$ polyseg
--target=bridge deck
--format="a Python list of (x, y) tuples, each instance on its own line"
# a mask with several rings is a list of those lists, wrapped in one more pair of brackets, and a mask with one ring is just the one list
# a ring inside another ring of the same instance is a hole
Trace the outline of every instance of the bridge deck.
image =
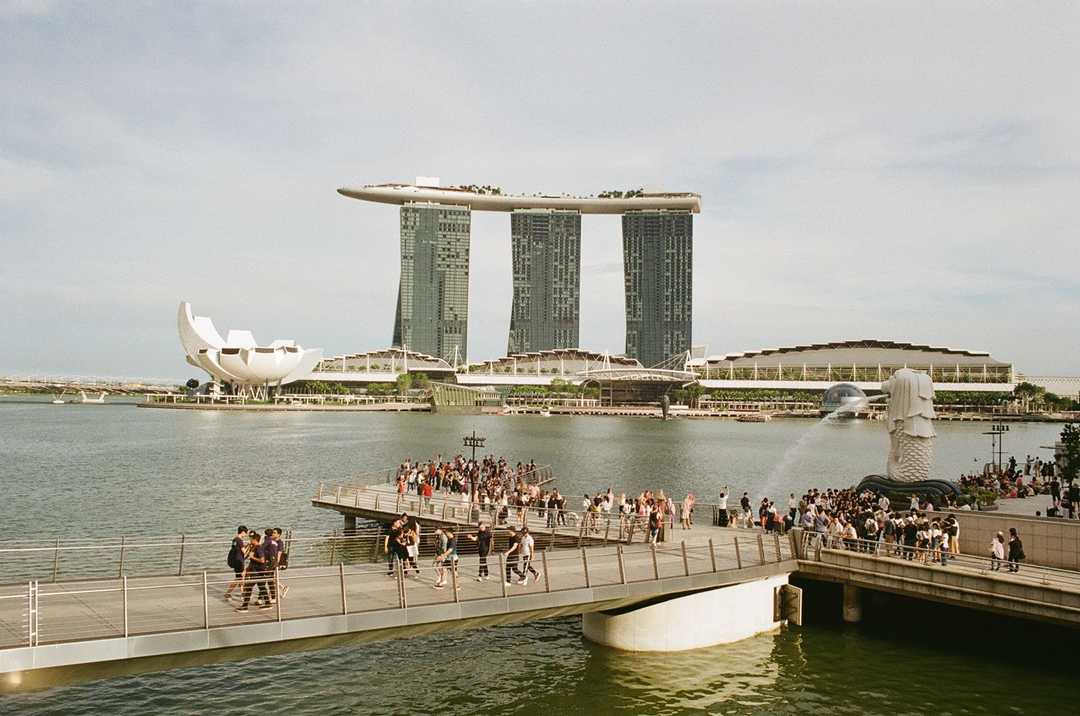
[(449, 573), (445, 589), (434, 589), (434, 568), (430, 559), (423, 560), (420, 576), (388, 575), (384, 564), (290, 569), (278, 575), (288, 594), (269, 609), (254, 608), (239, 614), (222, 596), (231, 574), (207, 574), (6, 585), (0, 588), (0, 673), (22, 670), (388, 628), (421, 623), (451, 625), (454, 621), (487, 614), (512, 615), (558, 610), (562, 613), (578, 613), (655, 597), (725, 585), (795, 570), (790, 542), (782, 539), (779, 552), (758, 560), (759, 548), (737, 550), (730, 538), (723, 544), (706, 545), (614, 545), (551, 551), (539, 554), (532, 564), (545, 578), (507, 585), (499, 578), (500, 556), (488, 557), (492, 581), (477, 581), (479, 556), (461, 557), (456, 591)]

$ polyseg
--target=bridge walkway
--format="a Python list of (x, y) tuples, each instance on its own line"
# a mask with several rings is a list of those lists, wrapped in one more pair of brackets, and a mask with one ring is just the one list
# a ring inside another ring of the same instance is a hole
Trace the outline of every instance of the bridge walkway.
[(932, 550), (898, 547), (873, 541), (832, 539), (794, 529), (792, 534), (799, 556), (799, 577), (835, 582), (927, 600), (1080, 627), (1080, 572), (1020, 563), (1019, 572), (1009, 572), (1005, 561), (995, 570), (989, 558), (963, 554), (949, 556), (944, 566), (934, 560), (936, 555)]
[(289, 569), (274, 576), (285, 596), (269, 608), (239, 613), (222, 597), (231, 573), (109, 578), (46, 583), (38, 581), (0, 586), (0, 673), (76, 664), (426, 624), (442, 628), (473, 617), (528, 618), (532, 615), (578, 613), (750, 580), (795, 570), (794, 554), (789, 540), (778, 540), (778, 551), (768, 555), (762, 548), (729, 538), (726, 542), (692, 546), (684, 543), (593, 546), (576, 549), (542, 551), (532, 564), (542, 577), (523, 585), (501, 581), (502, 557), (494, 554), (487, 561), (493, 580), (477, 581), (481, 559), (476, 555), (462, 555), (456, 577), (449, 569), (445, 588), (434, 589), (434, 569), (430, 554), (422, 556), (419, 576), (396, 568), (388, 576), (386, 564), (343, 565)]

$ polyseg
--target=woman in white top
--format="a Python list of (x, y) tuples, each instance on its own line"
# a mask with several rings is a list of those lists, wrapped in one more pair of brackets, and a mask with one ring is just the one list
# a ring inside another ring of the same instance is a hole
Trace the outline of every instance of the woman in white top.
[(1005, 557), (1005, 544), (1003, 532), (998, 532), (995, 536), (990, 546), (991, 558), (991, 570), (998, 571), (1002, 562)]

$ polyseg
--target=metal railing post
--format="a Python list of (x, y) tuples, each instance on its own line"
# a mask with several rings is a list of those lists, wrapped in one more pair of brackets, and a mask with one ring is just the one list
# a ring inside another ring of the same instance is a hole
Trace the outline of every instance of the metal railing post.
[(375, 497), (375, 500), (374, 509), (377, 513), (379, 510), (379, 494), (377, 493)]
[(316, 499), (320, 501), (322, 500), (324, 492), (324, 483), (319, 481)]
[(551, 591), (550, 586), (550, 580), (547, 559), (547, 549), (540, 551), (542, 566), (544, 580), (545, 592), (549, 593)]
[(123, 634), (125, 638), (129, 636), (129, 621), (128, 598), (128, 579), (126, 575), (122, 577), (122, 595), (123, 617)]
[(341, 592), (341, 606), (343, 615), (348, 615), (347, 602), (347, 598), (346, 583), (343, 564), (339, 564), (339, 573)]
[(608, 515), (606, 521), (605, 531), (604, 536), (604, 543), (605, 547), (608, 544), (611, 521), (610, 515)]
[(334, 566), (334, 561), (336, 549), (336, 543), (334, 535), (329, 537), (331, 547), (329, 559), (329, 566)]
[(405, 609), (407, 605), (404, 581), (403, 565), (403, 561), (399, 559), (394, 559), (395, 569), (395, 578), (398, 590), (399, 602), (399, 606), (401, 609)]
[(656, 546), (655, 543), (650, 543), (652, 562), (654, 575), (654, 579), (659, 580), (660, 576), (658, 566)]
[(712, 572), (717, 572), (716, 558), (714, 546), (712, 538), (709, 538), (708, 543), (708, 547), (710, 555), (711, 567)]
[(56, 539), (54, 554), (54, 558), (52, 580), (55, 583), (57, 579), (59, 564), (60, 543), (60, 539), (59, 535)]
[(583, 546), (581, 549), (581, 553), (583, 568), (585, 583), (585, 588), (590, 588), (591, 584), (589, 575), (587, 553), (586, 549)]
[(35, 627), (36, 619), (35, 596), (34, 581), (28, 581), (27, 602), (27, 645), (31, 647), (35, 645)]
[(766, 562), (765, 554), (764, 550), (763, 537), (761, 533), (758, 533), (757, 538), (757, 542), (759, 557), (760, 564), (764, 566)]
[(499, 554), (499, 568), (500, 570), (498, 580), (502, 587), (502, 598), (508, 598), (506, 575), (505, 555), (501, 551)]
[(681, 548), (682, 558), (684, 565), (684, 571), (686, 577), (690, 576), (690, 571), (688, 559), (687, 548), (685, 540), (681, 540)]
[(274, 580), (274, 588), (273, 593), (275, 598), (276, 614), (276, 618), (278, 622), (282, 622), (282, 603), (280, 587), (280, 572), (279, 568), (275, 567), (273, 576)]
[(620, 583), (625, 585), (627, 583), (624, 560), (623, 548), (623, 544), (617, 544), (617, 557), (620, 579)]
[(210, 629), (209, 617), (208, 594), (208, 582), (206, 569), (202, 571), (202, 585), (203, 607), (204, 629)]
[(177, 576), (182, 576), (183, 563), (184, 559), (185, 550), (186, 542), (186, 535), (182, 534), (181, 537), (180, 550)]
[(381, 524), (377, 527), (372, 553), (372, 561), (376, 561), (378, 558), (378, 553), (382, 527)]
[(742, 569), (742, 563), (741, 554), (739, 546), (739, 541), (737, 536), (733, 538), (736, 560), (738, 569)]
[(340, 503), (342, 491), (342, 486), (337, 484), (335, 494), (335, 503)]
[(124, 572), (125, 561), (126, 551), (126, 536), (122, 536), (121, 541), (120, 556), (119, 560), (118, 577), (122, 576)]
[(774, 533), (774, 541), (776, 560), (778, 562), (782, 561), (780, 538), (778, 534)]
[(451, 553), (450, 564), (451, 580), (452, 584), (454, 601), (456, 603), (460, 601), (459, 593), (458, 574), (458, 562), (453, 559), (454, 555)]

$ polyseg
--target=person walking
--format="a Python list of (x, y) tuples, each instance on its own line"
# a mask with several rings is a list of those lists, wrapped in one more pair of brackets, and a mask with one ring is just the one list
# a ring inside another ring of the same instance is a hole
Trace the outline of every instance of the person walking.
[(270, 609), (270, 595), (266, 586), (266, 552), (261, 542), (262, 541), (258, 532), (252, 531), (249, 535), (249, 542), (247, 558), (247, 566), (244, 576), (244, 585), (242, 590), (243, 600), (241, 605), (236, 608), (236, 612), (248, 612), (252, 593), (256, 588), (260, 591), (256, 603), (259, 609)]
[(1005, 541), (1003, 533), (999, 531), (996, 534), (990, 546), (991, 558), (991, 571), (999, 571), (1002, 562), (1005, 558)]
[(227, 565), (234, 570), (234, 580), (228, 584), (224, 593), (224, 598), (228, 601), (235, 590), (242, 589), (245, 568), (246, 538), (248, 531), (246, 526), (241, 525), (237, 528), (237, 532), (232, 541), (227, 557)]
[(526, 576), (517, 566), (520, 552), (520, 538), (513, 525), (507, 527), (508, 535), (508, 548), (504, 555), (505, 559), (505, 569), (504, 582), (506, 586), (511, 586), (511, 572), (517, 574), (520, 580)]
[(477, 544), (479, 559), (479, 564), (478, 573), (474, 580), (479, 581), (484, 581), (489, 578), (488, 557), (490, 554), (492, 546), (492, 533), (487, 524), (483, 523), (479, 525), (476, 535), (468, 535), (468, 539)]
[(1025, 559), (1025, 555), (1021, 538), (1018, 534), (1016, 528), (1009, 528), (1008, 553), (1008, 571), (1012, 573), (1018, 573), (1020, 568), (1019, 563)]
[(436, 539), (436, 553), (433, 564), (436, 575), (435, 581), (433, 585), (434, 589), (443, 589), (445, 582), (445, 572), (446, 562), (450, 553), (449, 542), (449, 528), (437, 527), (434, 532)]
[(532, 565), (532, 560), (535, 549), (535, 541), (528, 528), (526, 527), (521, 530), (520, 547), (522, 562), (521, 577), (518, 584), (524, 586), (528, 584), (528, 575), (531, 573), (538, 582), (540, 578), (540, 574)]

